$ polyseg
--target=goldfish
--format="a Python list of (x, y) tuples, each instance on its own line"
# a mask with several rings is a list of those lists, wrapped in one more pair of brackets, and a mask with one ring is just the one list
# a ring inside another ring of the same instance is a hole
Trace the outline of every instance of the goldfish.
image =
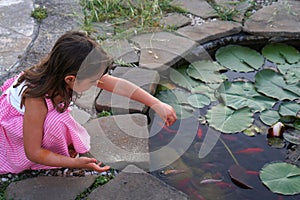
[(262, 148), (247, 148), (245, 149), (240, 150), (234, 153), (238, 154), (249, 154), (262, 152), (265, 150)]
[(200, 181), (200, 184), (212, 183), (221, 182), (223, 181), (220, 179), (202, 179), (204, 180)]
[(167, 175), (173, 175), (183, 173), (185, 172), (185, 170), (181, 170), (171, 169), (167, 169), (169, 170), (165, 170), (161, 171), (162, 174)]
[(247, 169), (246, 174), (256, 175), (259, 175), (259, 172), (257, 171), (248, 170)]
[(198, 127), (197, 136), (199, 139), (202, 138), (203, 134), (202, 130), (203, 129), (199, 128)]

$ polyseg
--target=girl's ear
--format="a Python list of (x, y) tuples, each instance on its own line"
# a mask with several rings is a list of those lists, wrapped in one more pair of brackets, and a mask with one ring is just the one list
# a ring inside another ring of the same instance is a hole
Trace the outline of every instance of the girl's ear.
[(76, 77), (77, 76), (71, 75), (67, 75), (64, 79), (65, 81), (68, 85), (73, 84), (74, 84)]

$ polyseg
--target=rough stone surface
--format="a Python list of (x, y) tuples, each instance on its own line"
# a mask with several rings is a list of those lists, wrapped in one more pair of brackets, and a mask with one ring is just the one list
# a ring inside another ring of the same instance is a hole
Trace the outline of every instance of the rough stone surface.
[(238, 12), (232, 16), (232, 20), (239, 22), (242, 22), (244, 20), (245, 12), (251, 7), (251, 3), (248, 1), (243, 1), (235, 0), (231, 1), (227, 0), (214, 0), (215, 3), (220, 6), (224, 8), (235, 10)]
[(176, 34), (165, 32), (158, 32), (156, 33), (152, 33), (139, 35), (131, 38), (132, 41), (138, 43), (141, 49), (141, 52), (139, 66), (144, 68), (153, 69), (160, 71), (164, 71), (170, 68), (174, 64), (178, 61), (184, 58), (189, 52), (192, 49), (197, 45), (197, 43), (187, 38), (175, 35)]
[(11, 183), (8, 187), (6, 192), (7, 194), (7, 199), (22, 200), (41, 200), (39, 199), (48, 200), (62, 200), (73, 199), (87, 188), (90, 187), (95, 180), (96, 176), (78, 177), (54, 177), (42, 176), (40, 177), (32, 178), (19, 181)]
[(124, 200), (125, 199), (136, 200), (140, 199), (147, 200), (183, 200), (188, 199), (188, 196), (172, 187), (165, 184), (165, 183), (151, 175), (144, 172), (135, 166), (131, 165), (125, 168), (122, 172), (107, 184), (94, 190), (88, 197), (88, 199), (93, 200), (98, 200), (100, 197), (104, 199)]
[(207, 18), (216, 17), (217, 15), (215, 10), (211, 7), (209, 3), (208, 3), (204, 0), (173, 0), (171, 3), (172, 5), (183, 8), (183, 9), (188, 11), (188, 12), (193, 14), (202, 18)]
[(128, 165), (128, 164), (132, 163), (149, 172), (149, 151), (148, 142), (149, 134), (147, 124), (147, 116), (140, 114), (131, 114), (129, 115), (118, 115), (106, 117), (102, 117), (98, 119), (95, 119), (90, 121), (84, 125), (91, 137), (91, 148), (90, 152), (92, 156), (99, 160), (107, 165), (109, 165), (115, 169), (122, 169)]
[(163, 27), (172, 28), (179, 28), (185, 26), (189, 24), (191, 24), (191, 19), (181, 14), (177, 13), (171, 13), (161, 19), (160, 23)]
[(84, 111), (84, 110), (77, 108), (79, 107), (74, 107), (73, 109), (72, 107), (71, 113), (72, 117), (80, 124), (82, 125), (86, 123), (91, 117), (91, 115), (87, 112)]
[(136, 47), (132, 44), (129, 43), (128, 40), (118, 40), (114, 41), (110, 40), (107, 40), (102, 43), (102, 48), (111, 55), (117, 61), (127, 64), (134, 63), (138, 63), (139, 59), (139, 57), (135, 51)]
[(91, 114), (92, 115), (94, 115), (96, 113), (95, 104), (95, 100), (98, 96), (101, 90), (101, 89), (95, 86), (92, 86), (89, 90), (82, 92), (75, 101), (75, 105), (76, 105), (81, 108), (85, 110)]
[[(148, 109), (146, 105), (130, 99), (126, 97), (120, 96), (106, 91), (102, 91), (99, 96), (96, 100), (96, 109), (100, 112), (103, 110), (111, 110), (115, 114), (140, 113), (146, 113)], [(159, 81), (159, 76), (157, 72), (152, 70), (142, 69), (138, 68), (122, 67), (118, 67), (113, 71), (112, 75), (118, 77), (122, 78), (131, 82), (142, 88), (151, 94), (154, 94), (157, 85)]]
[(74, 0), (50, 1), (36, 0), (35, 4), (46, 7), (48, 15), (39, 25), (39, 33), (27, 55), (22, 61), (22, 68), (29, 67), (36, 64), (44, 57), (49, 53), (54, 45), (55, 41), (63, 34), (67, 31), (72, 30), (80, 30), (80, 17), (79, 13), (81, 13), (81, 8), (78, 0), (72, 1)]
[[(33, 37), (34, 28), (35, 24), (33, 18), (30, 17), (33, 6), (33, 2), (30, 0), (25, 0), (21, 1), (1, 1), (0, 4), (0, 62), (0, 66), (1, 76), (5, 74), (5, 70), (9, 70), (12, 69), (22, 56), (32, 41)], [(15, 20), (18, 19), (18, 21)]]
[(203, 23), (202, 25), (188, 26), (178, 29), (176, 32), (181, 35), (189, 38), (201, 44), (209, 41), (214, 40), (219, 38), (236, 34), (240, 32), (242, 28), (242, 26), (238, 23), (226, 21), (210, 21), (212, 22)]
[(245, 23), (243, 31), (253, 34), (269, 37), (285, 37), (300, 38), (300, 12), (299, 14), (300, 7), (300, 1), (280, 1), (272, 5), (265, 7), (259, 10), (250, 17)]

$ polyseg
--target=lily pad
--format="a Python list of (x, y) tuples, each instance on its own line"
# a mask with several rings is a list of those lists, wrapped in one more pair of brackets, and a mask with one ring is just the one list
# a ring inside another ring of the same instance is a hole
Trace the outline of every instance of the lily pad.
[(199, 85), (193, 88), (192, 88), (191, 92), (194, 93), (200, 94), (204, 94), (209, 97), (211, 101), (215, 101), (217, 100), (215, 96), (215, 92), (217, 88), (218, 88), (220, 84), (208, 84), (200, 83)]
[(252, 109), (253, 112), (263, 111), (264, 110), (272, 108), (275, 103), (276, 103), (275, 100), (268, 97), (263, 96), (257, 92), (256, 91), (253, 84), (254, 83), (241, 81), (232, 82), (226, 81), (219, 87), (218, 91), (225, 105), (232, 108), (237, 109), (239, 109), (246, 106)]
[(217, 63), (215, 63), (209, 60), (204, 60), (196, 62), (195, 62), (189, 65), (189, 66), (186, 71), (188, 75), (195, 79), (201, 80), (202, 81), (206, 83), (219, 83), (226, 79), (226, 76), (221, 74), (220, 72), (221, 70), (225, 70), (225, 68), (221, 66)]
[(272, 192), (287, 195), (292, 195), (300, 193), (300, 168), (295, 165), (283, 162), (277, 162), (275, 163), (267, 164), (260, 170), (260, 174), (259, 175), (261, 180), (263, 184), (267, 186)]
[(270, 97), (272, 97), (280, 100), (284, 100), (288, 99), (289, 100), (293, 100), (299, 98), (299, 94), (297, 90), (298, 89), (290, 86), (292, 85), (287, 85), (282, 75), (270, 69), (266, 69), (259, 71), (255, 76), (255, 87), (257, 91), (262, 93)]
[(260, 120), (265, 124), (270, 126), (274, 124), (280, 120), (280, 116), (277, 111), (273, 110), (266, 110), (262, 112), (261, 112), (260, 116)]
[(298, 130), (300, 130), (300, 117), (292, 116), (282, 116), (280, 119), (281, 122), (287, 126), (294, 128)]
[(283, 64), (287, 62), (291, 64), (300, 61), (300, 54), (298, 50), (292, 46), (286, 44), (280, 43), (272, 43), (274, 44), (269, 44), (265, 46), (262, 50), (262, 54), (269, 60), (275, 63), (279, 64)]
[(164, 90), (160, 92), (157, 96), (157, 98), (166, 103), (170, 104), (175, 110), (178, 117), (179, 118), (184, 119), (182, 118), (187, 118), (193, 116), (193, 112), (196, 110), (191, 106), (190, 107), (187, 97), (191, 95), (191, 93), (186, 92), (180, 89), (174, 89), (172, 90)]
[(285, 102), (281, 104), (279, 108), (279, 113), (283, 116), (297, 116), (297, 112), (298, 114), (300, 110), (300, 104), (295, 102)]
[(234, 110), (221, 104), (217, 104), (219, 105), (214, 106), (207, 112), (206, 117), (208, 122), (211, 127), (224, 133), (235, 133), (240, 132), (250, 127), (253, 122), (253, 118), (249, 108), (247, 107), (236, 110)]
[(195, 87), (199, 85), (199, 81), (196, 80), (191, 78), (186, 72), (187, 66), (184, 65), (176, 69), (171, 69), (170, 72), (170, 80), (177, 85), (184, 88), (188, 90), (191, 90), (192, 87)]
[(277, 67), (282, 74), (283, 74), (285, 79), (288, 85), (289, 84), (295, 84), (299, 82), (300, 80), (300, 62), (295, 64), (291, 64), (285, 63), (286, 64), (277, 65)]
[(299, 145), (300, 143), (300, 130), (294, 129), (287, 129), (283, 134), (284, 139), (289, 142), (295, 144)]
[(188, 101), (190, 105), (196, 108), (202, 108), (210, 104), (210, 100), (206, 95), (200, 94), (192, 94), (192, 95), (188, 97)]
[(195, 109), (192, 107), (188, 105), (184, 105), (174, 104), (170, 103), (169, 105), (170, 105), (175, 109), (176, 113), (178, 119), (183, 119), (188, 118), (194, 116)]
[(285, 142), (283, 138), (273, 137), (271, 137), (267, 139), (268, 143), (268, 145), (274, 148), (280, 149), (285, 147)]
[(219, 63), (225, 67), (234, 71), (241, 72), (249, 72), (254, 71), (260, 68), (264, 63), (264, 59), (262, 55), (256, 51), (250, 48), (238, 45), (227, 45), (227, 46), (219, 48), (216, 53), (215, 55), (216, 59)]

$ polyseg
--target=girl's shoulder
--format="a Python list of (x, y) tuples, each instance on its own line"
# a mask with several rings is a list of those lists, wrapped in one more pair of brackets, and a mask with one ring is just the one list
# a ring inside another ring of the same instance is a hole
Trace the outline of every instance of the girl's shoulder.
[(28, 97), (24, 99), (24, 105), (26, 108), (26, 112), (30, 114), (30, 113), (35, 112), (39, 112), (41, 114), (47, 114), (48, 110), (48, 108), (47, 104), (46, 99), (42, 97), (34, 98), (33, 98)]

